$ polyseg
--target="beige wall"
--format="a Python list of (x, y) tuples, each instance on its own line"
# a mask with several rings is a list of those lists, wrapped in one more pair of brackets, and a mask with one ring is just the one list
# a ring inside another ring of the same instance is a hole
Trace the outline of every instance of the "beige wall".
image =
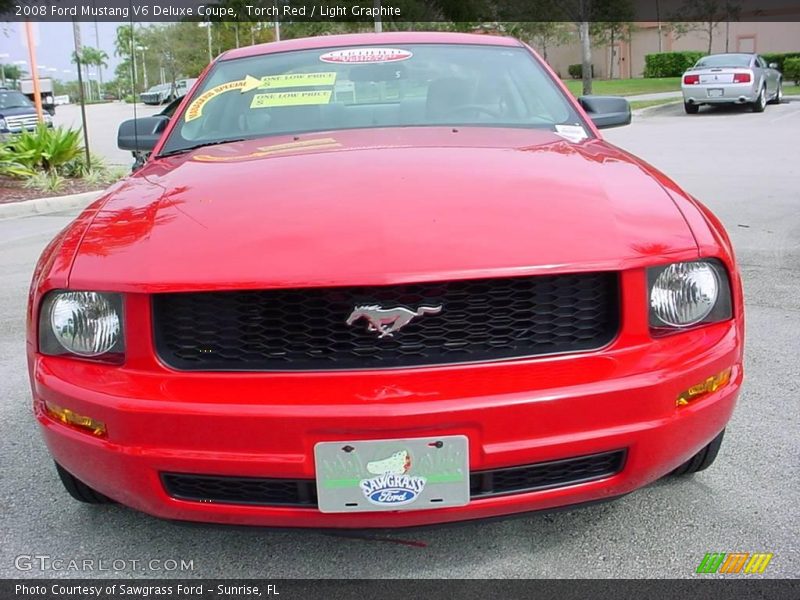
[[(725, 52), (727, 47), (729, 52), (800, 52), (800, 22), (732, 22), (727, 25), (721, 22), (714, 31), (712, 52)], [(646, 54), (658, 52), (658, 28), (656, 23), (639, 23), (631, 36), (630, 43), (623, 42), (617, 46), (614, 60), (613, 77), (641, 77), (644, 69), (644, 58)], [(679, 37), (671, 28), (669, 23), (663, 23), (662, 28), (662, 51), (696, 50), (706, 52), (709, 40), (703, 33), (694, 31)], [(580, 43), (576, 32), (568, 42), (560, 47), (548, 48), (548, 62), (564, 78), (568, 78), (568, 65), (581, 62)], [(599, 46), (593, 45), (593, 61), (596, 78), (608, 78), (611, 71), (612, 55), (608, 45)], [(541, 49), (532, 44), (535, 49), (541, 53)]]

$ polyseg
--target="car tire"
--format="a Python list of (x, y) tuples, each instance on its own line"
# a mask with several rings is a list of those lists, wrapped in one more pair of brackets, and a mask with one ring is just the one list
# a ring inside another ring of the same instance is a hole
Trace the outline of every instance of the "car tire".
[(766, 94), (766, 86), (762, 86), (761, 90), (758, 97), (752, 104), (752, 108), (753, 112), (759, 113), (764, 112), (767, 103)]
[(57, 463), (55, 465), (60, 479), (64, 487), (71, 497), (80, 502), (88, 504), (105, 504), (114, 503), (111, 499), (91, 488), (73, 476)]
[(723, 429), (711, 442), (691, 458), (673, 471), (670, 475), (675, 476), (680, 476), (693, 474), (704, 470), (713, 464), (719, 452), (724, 436), (725, 430)]
[(782, 103), (783, 94), (782, 87), (782, 81), (779, 81), (775, 97), (770, 101), (770, 104), (778, 105)]
[(699, 111), (699, 105), (695, 103), (690, 103), (684, 102), (684, 108), (686, 113), (689, 114), (697, 114)]

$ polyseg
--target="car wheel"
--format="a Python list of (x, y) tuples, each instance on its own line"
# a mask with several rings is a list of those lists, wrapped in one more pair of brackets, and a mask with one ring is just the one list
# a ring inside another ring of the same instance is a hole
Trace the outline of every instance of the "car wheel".
[(704, 470), (713, 464), (717, 456), (723, 440), (725, 429), (706, 446), (695, 455), (672, 472), (671, 475), (676, 476), (688, 475)]
[(684, 105), (685, 111), (688, 114), (697, 114), (699, 111), (699, 105), (694, 103), (686, 103), (685, 101)]
[(761, 90), (758, 97), (755, 102), (752, 103), (752, 108), (753, 112), (759, 113), (764, 111), (767, 103), (766, 94), (766, 86), (762, 86)]
[(774, 96), (773, 100), (769, 103), (777, 105), (782, 103), (783, 92), (782, 89), (782, 81), (779, 81), (775, 97)]
[(56, 463), (56, 468), (60, 479), (67, 492), (77, 501), (89, 504), (103, 504), (114, 503), (111, 499), (91, 488), (76, 478)]

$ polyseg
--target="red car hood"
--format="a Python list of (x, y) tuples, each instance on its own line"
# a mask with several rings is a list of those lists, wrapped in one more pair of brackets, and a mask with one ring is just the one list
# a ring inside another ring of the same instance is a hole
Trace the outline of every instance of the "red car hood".
[(70, 286), (104, 290), (141, 291), (373, 284), (565, 271), (618, 269), (697, 254), (697, 243), (678, 209), (647, 168), (610, 144), (597, 140), (574, 144), (549, 132), (525, 130), (416, 128), (412, 129), (359, 130), (235, 143), (201, 149), (186, 155), (158, 159), (116, 187), (98, 203), (99, 211), (84, 236), (70, 275)]

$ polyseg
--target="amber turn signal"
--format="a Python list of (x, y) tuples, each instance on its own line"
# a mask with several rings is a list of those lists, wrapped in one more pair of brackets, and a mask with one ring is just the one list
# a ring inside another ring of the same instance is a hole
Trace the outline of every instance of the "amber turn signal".
[(44, 404), (46, 412), (51, 418), (64, 424), (78, 428), (99, 437), (105, 437), (106, 433), (106, 427), (104, 423), (87, 416), (80, 415), (72, 411), (49, 402), (45, 400)]
[(730, 367), (719, 373), (706, 379), (706, 380), (691, 387), (679, 395), (675, 403), (679, 407), (688, 405), (692, 401), (696, 400), (703, 396), (716, 391), (729, 382), (732, 371)]

